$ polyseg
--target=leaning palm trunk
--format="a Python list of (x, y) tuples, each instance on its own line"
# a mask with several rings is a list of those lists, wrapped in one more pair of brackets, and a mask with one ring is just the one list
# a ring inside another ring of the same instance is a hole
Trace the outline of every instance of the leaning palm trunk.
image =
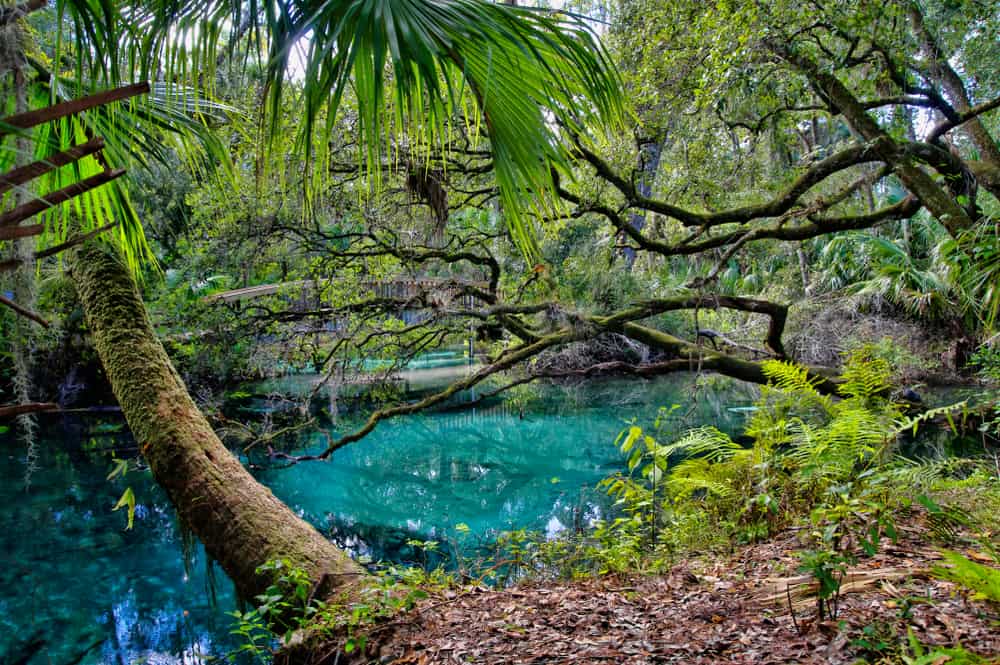
[(318, 597), (359, 584), (364, 570), (257, 482), (221, 442), (192, 400), (155, 335), (134, 281), (117, 254), (93, 241), (79, 250), (71, 268), (93, 341), (119, 403), (157, 482), (165, 489), (183, 521), (203, 543), (209, 555), (221, 564), (243, 597), (250, 599), (263, 592), (271, 580), (256, 572), (259, 565), (282, 557), (308, 572), (316, 585)]

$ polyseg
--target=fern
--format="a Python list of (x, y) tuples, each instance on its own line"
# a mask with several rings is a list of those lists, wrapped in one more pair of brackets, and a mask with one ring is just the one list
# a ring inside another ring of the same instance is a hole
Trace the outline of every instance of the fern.
[[(765, 387), (745, 431), (755, 442), (747, 449), (713, 426), (693, 429), (671, 444), (661, 445), (639, 427), (631, 427), (619, 437), (622, 452), (629, 455), (629, 473), (641, 468), (640, 478), (615, 477), (609, 491), (637, 512), (669, 513), (672, 520), (682, 515), (697, 515), (699, 525), (707, 520), (752, 534), (768, 533), (794, 517), (809, 514), (823, 527), (817, 533), (834, 533), (836, 541), (853, 528), (858, 532), (843, 542), (861, 543), (865, 551), (877, 549), (879, 536), (895, 534), (892, 511), (908, 503), (903, 497), (939, 489), (977, 471), (977, 463), (962, 459), (915, 463), (897, 456), (896, 447), (901, 434), (934, 417), (963, 409), (964, 403), (933, 410), (917, 418), (903, 420), (898, 405), (886, 398), (892, 368), (865, 346), (848, 356), (840, 399), (820, 394), (806, 369), (781, 361), (767, 361), (764, 370), (771, 383)], [(956, 510), (929, 507), (927, 522), (932, 531), (952, 539), (971, 525), (972, 517)], [(654, 533), (661, 520), (657, 518), (647, 521)]]
[(668, 456), (678, 453), (686, 456), (703, 458), (709, 462), (714, 463), (726, 461), (730, 459), (743, 448), (732, 440), (728, 435), (711, 426), (706, 426), (689, 430), (684, 437), (674, 443), (664, 447), (662, 453)]
[(858, 470), (867, 467), (875, 460), (881, 458), (886, 442), (882, 422), (869, 411), (855, 407), (841, 409), (829, 423), (819, 427), (815, 427), (803, 422), (798, 425), (791, 446), (782, 456), (807, 479), (814, 480), (820, 477), (834, 483), (846, 479)]
[(933, 535), (940, 540), (947, 541), (954, 541), (958, 539), (962, 530), (973, 526), (975, 519), (966, 511), (956, 506), (941, 506), (925, 495), (920, 495), (917, 500), (927, 509), (927, 523)]
[(766, 360), (762, 365), (763, 372), (775, 388), (785, 393), (802, 394), (818, 397), (822, 397), (816, 389), (820, 379), (815, 377), (810, 378), (807, 368), (791, 362), (779, 360)]
[(926, 410), (914, 417), (904, 419), (900, 419), (895, 422), (895, 429), (894, 434), (898, 435), (910, 430), (915, 434), (919, 426), (940, 416), (944, 416), (948, 422), (953, 432), (958, 431), (954, 421), (954, 414), (960, 411), (963, 417), (963, 421), (968, 409), (967, 399), (963, 401), (949, 405)]
[(806, 368), (784, 361), (771, 360), (763, 362), (763, 370), (770, 383), (763, 388), (756, 410), (746, 428), (746, 434), (754, 438), (762, 446), (769, 449), (775, 449), (789, 442), (788, 434), (789, 428), (794, 426), (796, 419), (821, 419), (829, 416), (833, 407), (830, 397), (820, 394), (816, 388), (819, 378), (810, 378)]
[(940, 553), (949, 566), (933, 566), (930, 572), (932, 576), (952, 582), (974, 592), (971, 598), (991, 601), (995, 603), (1000, 603), (1000, 570), (973, 561), (958, 552), (943, 549)]
[(891, 379), (892, 369), (888, 361), (875, 355), (872, 345), (866, 345), (849, 353), (842, 376), (843, 382), (838, 389), (841, 395), (846, 397), (867, 400), (886, 394), (892, 387)]
[(884, 471), (897, 485), (925, 492), (938, 488), (945, 481), (950, 481), (953, 486), (956, 479), (968, 478), (981, 472), (982, 476), (975, 479), (977, 486), (990, 475), (990, 468), (986, 467), (983, 460), (963, 458), (954, 458), (909, 460), (900, 458), (896, 460), (894, 465)]
[(672, 469), (667, 482), (668, 491), (675, 501), (687, 498), (700, 491), (723, 498), (728, 498), (736, 495), (736, 490), (726, 472), (725, 465), (713, 464), (704, 458), (697, 458), (684, 461)]

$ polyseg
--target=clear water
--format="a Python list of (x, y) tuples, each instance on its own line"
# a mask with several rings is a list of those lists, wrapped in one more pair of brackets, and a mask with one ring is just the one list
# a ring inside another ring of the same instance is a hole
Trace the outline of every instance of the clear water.
[[(726, 429), (739, 428), (752, 395), (732, 388), (694, 391), (690, 380), (677, 377), (648, 382), (600, 381), (576, 387), (547, 386), (484, 410), (433, 413), (382, 423), (371, 436), (334, 454), (330, 461), (258, 469), (256, 476), (309, 521), (357, 553), (400, 561), (418, 558), (405, 542), (408, 538), (439, 539), (454, 534), (457, 524), (467, 524), (472, 538), (488, 538), (501, 529), (528, 527), (554, 532), (597, 517), (603, 504), (594, 484), (623, 466), (612, 442), (629, 417), (651, 420), (660, 405), (685, 404), (685, 425), (716, 424)], [(133, 471), (124, 479), (106, 480), (112, 465), (110, 447), (124, 457), (132, 443), (126, 433), (107, 432), (121, 424), (109, 418), (47, 421), (42, 433), (40, 461), (30, 488), (24, 489), (24, 446), (9, 434), (0, 435), (0, 545), (5, 565), (0, 568), (0, 663), (77, 663), (164, 664), (208, 662), (232, 649), (229, 612), (237, 607), (231, 584), (219, 570), (213, 574), (199, 545), (186, 543), (169, 503), (146, 471)], [(355, 424), (349, 421), (304, 433), (282, 445), (300, 454), (325, 447), (327, 438)], [(126, 486), (132, 486), (138, 501), (135, 529), (126, 532), (124, 511), (110, 511)]]
[[(187, 555), (172, 507), (147, 472), (130, 472), (125, 479), (105, 480), (112, 466), (109, 445), (127, 449), (131, 442), (125, 437), (99, 433), (114, 421), (90, 419), (74, 422), (49, 421), (43, 425), (39, 463), (29, 488), (25, 488), (23, 444), (6, 434), (0, 442), (0, 547), (4, 564), (0, 569), (0, 661), (6, 665), (18, 663), (68, 665), (74, 663), (163, 664), (203, 662), (205, 654), (223, 655), (233, 647), (229, 640), (230, 618), (224, 614), (236, 608), (232, 585), (221, 571), (210, 577), (202, 548), (191, 547)], [(138, 503), (134, 528), (126, 532), (124, 511), (110, 511), (127, 485), (133, 487)], [(212, 603), (213, 576), (217, 603)]]

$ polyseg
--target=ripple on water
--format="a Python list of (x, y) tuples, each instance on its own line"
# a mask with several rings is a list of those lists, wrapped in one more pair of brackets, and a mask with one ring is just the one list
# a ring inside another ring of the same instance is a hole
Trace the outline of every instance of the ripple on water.
[[(237, 607), (232, 585), (220, 571), (211, 572), (200, 545), (187, 550), (168, 501), (147, 472), (130, 472), (125, 478), (105, 479), (112, 466), (110, 446), (132, 444), (120, 430), (121, 421), (105, 416), (43, 421), (40, 460), (30, 488), (25, 490), (22, 445), (9, 433), (0, 435), (5, 454), (0, 459), (0, 548), (6, 564), (0, 571), (0, 661), (42, 665), (50, 663), (141, 663), (167, 665), (204, 663), (233, 649), (228, 612)], [(355, 552), (379, 558), (414, 561), (419, 555), (405, 541), (457, 535), (456, 524), (468, 525), (470, 539), (508, 528), (532, 527), (553, 535), (573, 524), (594, 522), (604, 509), (595, 482), (622, 466), (612, 442), (628, 417), (652, 418), (658, 406), (690, 401), (690, 382), (671, 379), (639, 383), (599, 382), (573, 388), (544, 387), (513, 408), (427, 414), (381, 424), (369, 438), (337, 452), (328, 463), (307, 463), (259, 472), (259, 477), (305, 518)], [(716, 392), (699, 398), (689, 424), (740, 424), (742, 416), (726, 409), (749, 402), (749, 394)], [(125, 514), (110, 510), (126, 487), (131, 485), (138, 501), (134, 530), (124, 531)], [(298, 451), (316, 451), (326, 443), (324, 432), (315, 430), (285, 444)]]

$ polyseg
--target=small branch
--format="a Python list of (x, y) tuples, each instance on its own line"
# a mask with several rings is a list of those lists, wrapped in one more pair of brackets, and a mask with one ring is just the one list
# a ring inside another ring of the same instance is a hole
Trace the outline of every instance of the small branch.
[(798, 635), (802, 634), (797, 621), (794, 608), (791, 597), (789, 585), (786, 582), (786, 589), (785, 587), (787, 601), (790, 614), (794, 626)]
[[(811, 189), (831, 176), (848, 168), (865, 163), (883, 161), (882, 157), (872, 144), (867, 143), (850, 146), (812, 165), (797, 177), (787, 189), (765, 203), (715, 212), (701, 213), (643, 196), (637, 191), (633, 184), (616, 172), (610, 164), (577, 141), (577, 151), (596, 171), (598, 176), (615, 186), (626, 198), (629, 205), (676, 219), (683, 225), (693, 227), (704, 227), (735, 223), (743, 223), (757, 219), (779, 216), (787, 212)], [(631, 225), (624, 225), (621, 229), (638, 241), (630, 230)]]
[(697, 295), (644, 301), (607, 317), (589, 317), (593, 323), (604, 328), (616, 329), (623, 324), (635, 321), (666, 312), (693, 309), (728, 309), (768, 315), (770, 322), (765, 342), (776, 356), (785, 357), (785, 351), (781, 340), (787, 318), (788, 306), (761, 299), (719, 295)]
[(75, 236), (62, 243), (53, 246), (35, 253), (33, 258), (40, 259), (50, 257), (82, 243), (90, 239), (115, 228), (118, 226), (118, 222), (113, 222), (81, 235)]
[(324, 451), (314, 458), (318, 459), (326, 459), (336, 450), (348, 444), (362, 439), (372, 431), (380, 421), (421, 411), (443, 402), (456, 393), (476, 385), (488, 377), (498, 372), (503, 371), (533, 357), (550, 347), (576, 340), (580, 335), (571, 330), (567, 330), (551, 334), (534, 342), (521, 345), (503, 355), (501, 359), (481, 369), (467, 378), (453, 383), (445, 389), (429, 396), (417, 402), (379, 410), (373, 413), (361, 428), (330, 443)]
[(931, 131), (926, 140), (927, 142), (932, 143), (948, 132), (990, 111), (1000, 108), (1000, 97), (998, 97), (971, 108), (967, 111), (959, 114), (958, 118), (954, 120), (945, 120), (937, 124)]
[(38, 314), (18, 304), (4, 296), (0, 294), (0, 304), (9, 307), (22, 317), (27, 318), (47, 328), (51, 325)]
[(717, 341), (734, 348), (750, 352), (756, 356), (766, 357), (772, 354), (768, 351), (740, 343), (714, 330), (705, 328), (697, 330), (697, 336), (706, 338), (712, 343), (713, 348), (717, 349)]
[(0, 418), (9, 418), (30, 413), (56, 411), (60, 410), (60, 406), (55, 403), (26, 403), (22, 404), (0, 406)]
[[(82, 235), (76, 236), (62, 243), (34, 253), (33, 258), (37, 260), (55, 255), (118, 226), (118, 222), (114, 222)], [(9, 259), (4, 261), (0, 262), (0, 273), (10, 271), (15, 269), (23, 263), (20, 259)], [(22, 229), (41, 228), (42, 227), (17, 227), (8, 230)], [(0, 235), (5, 230), (0, 229)]]
[(0, 215), (0, 227), (13, 226), (47, 209), (69, 200), (118, 178), (126, 172), (123, 168), (114, 170), (107, 170), (44, 196), (19, 206), (8, 212)]

